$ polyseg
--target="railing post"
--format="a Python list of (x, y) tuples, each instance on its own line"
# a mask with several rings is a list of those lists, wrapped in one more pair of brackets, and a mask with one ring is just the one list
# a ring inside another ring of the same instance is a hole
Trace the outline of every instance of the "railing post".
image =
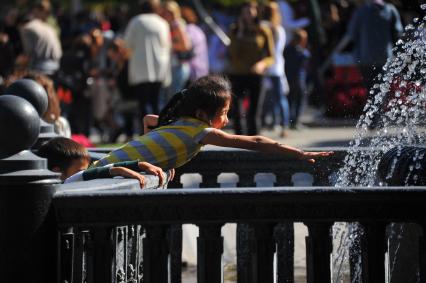
[(218, 182), (218, 175), (221, 173), (215, 172), (201, 172), (202, 180), (201, 185), (200, 183), (200, 188), (216, 188), (220, 187), (220, 184)]
[(137, 225), (137, 231), (136, 235), (137, 239), (137, 251), (136, 272), (136, 278), (138, 283), (143, 283), (144, 281), (144, 266), (143, 257), (144, 253), (143, 244), (143, 240), (145, 236), (145, 229), (142, 225)]
[(66, 282), (71, 283), (74, 279), (74, 263), (75, 257), (74, 259), (75, 237), (72, 228), (70, 228), (58, 233), (60, 248), (58, 252), (58, 257), (59, 261), (58, 265), (59, 269), (58, 271), (59, 275), (59, 282)]
[(422, 229), (422, 233), (420, 237), (419, 238), (419, 269), (420, 275), (419, 273), (420, 278), (420, 282), (426, 282), (426, 223), (424, 223), (426, 222), (420, 223)]
[(329, 177), (331, 172), (329, 170), (324, 162), (318, 161), (318, 162), (322, 163), (321, 165), (317, 164), (315, 166), (313, 174), (313, 186), (329, 186), (330, 184)]
[(249, 224), (240, 224), (237, 228), (237, 252), (241, 252), (237, 256), (237, 278), (239, 283), (254, 283), (273, 282), (273, 257), (275, 250), (275, 243), (273, 235), (274, 224), (257, 224), (253, 226)]
[(98, 227), (90, 229), (93, 236), (93, 282), (98, 283), (104, 283), (113, 282), (113, 253), (112, 232), (114, 229), (107, 227)]
[(127, 262), (128, 242), (127, 237), (128, 233), (127, 226), (120, 226), (113, 229), (113, 242), (115, 247), (114, 252), (114, 259), (113, 272), (115, 275), (115, 283), (123, 283), (127, 282), (127, 276), (128, 278), (127, 269)]
[(127, 272), (126, 270), (127, 277), (127, 281), (125, 282), (132, 283), (137, 283), (137, 273), (138, 257), (137, 259), (138, 253), (138, 242), (137, 232), (138, 226), (136, 225), (130, 225), (128, 226), (127, 227)]
[(241, 173), (237, 172), (239, 179), (237, 185), (237, 187), (255, 187), (256, 185), (256, 183), (254, 179), (255, 172), (243, 173)]
[[(251, 272), (252, 260), (251, 258), (252, 244), (254, 240), (254, 232), (253, 227), (247, 224), (243, 223), (237, 223), (237, 252), (237, 277), (238, 283), (248, 283), (255, 282), (252, 276)], [(240, 187), (255, 187), (256, 184), (254, 180), (254, 172), (250, 172), (248, 173), (238, 173), (239, 179), (237, 186)]]
[[(294, 223), (287, 222), (289, 223), (280, 223), (276, 225), (274, 233), (277, 246), (277, 283), (285, 283), (294, 282)], [(276, 186), (292, 186), (292, 180), (293, 172), (273, 172), (276, 176)]]
[(182, 275), (182, 236), (183, 238), (182, 231), (182, 224), (174, 224), (169, 227), (167, 231), (169, 247), (170, 261), (170, 283), (181, 283)]
[(363, 283), (385, 283), (385, 263), (386, 241), (385, 233), (386, 227), (386, 223), (380, 223), (374, 222), (372, 223), (363, 223), (364, 230), (364, 234), (362, 246), (362, 275), (361, 273)]
[(143, 279), (144, 283), (168, 283), (168, 256), (166, 234), (166, 227), (162, 226), (146, 226), (146, 238), (143, 239), (143, 248), (144, 252), (143, 257), (144, 270)]
[(332, 251), (332, 240), (331, 231), (332, 223), (305, 223), (308, 228), (309, 234), (306, 238), (306, 251), (307, 273), (307, 283), (327, 282), (331, 282), (330, 261), (330, 255)]
[(181, 176), (182, 176), (181, 172), (178, 171), (180, 170), (175, 170), (175, 175), (173, 179), (174, 180), (169, 181), (167, 185), (168, 188), (182, 188), (183, 186), (181, 182)]
[(274, 276), (273, 259), (276, 248), (275, 243), (273, 236), (274, 228), (275, 224), (268, 223), (264, 224), (258, 224), (254, 225), (254, 234), (255, 238), (253, 255), (253, 272), (254, 282), (259, 283), (270, 283), (274, 282)]
[(197, 239), (197, 277), (198, 283), (218, 283), (222, 282), (222, 265), (223, 243), (223, 238), (221, 235), (221, 224), (199, 225), (199, 236)]
[(280, 223), (275, 226), (274, 235), (277, 247), (277, 283), (285, 283), (294, 282), (294, 223)]

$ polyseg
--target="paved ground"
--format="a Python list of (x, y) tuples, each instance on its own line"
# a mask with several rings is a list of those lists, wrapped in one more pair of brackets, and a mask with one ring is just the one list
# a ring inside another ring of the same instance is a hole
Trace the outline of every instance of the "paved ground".
[[(352, 120), (342, 120), (328, 119), (316, 114), (313, 110), (308, 113), (310, 114), (303, 117), (304, 127), (297, 130), (289, 130), (288, 136), (284, 138), (280, 138), (279, 133), (279, 129), (265, 130), (261, 134), (270, 137), (288, 145), (305, 148), (310, 147), (347, 146), (349, 141), (353, 139), (356, 121)], [(196, 252), (196, 248), (195, 238), (198, 233), (197, 228), (191, 225), (185, 225), (184, 230), (184, 252), (183, 256), (184, 260), (188, 262), (189, 266), (183, 274), (183, 282), (188, 283), (196, 282)], [(222, 234), (225, 239), (225, 243), (223, 259), (224, 263), (224, 275), (225, 283), (236, 282), (235, 259), (235, 225), (231, 224), (227, 224), (222, 230)], [(295, 283), (306, 282), (305, 259), (305, 237), (307, 234), (307, 229), (303, 224), (295, 223)], [(192, 180), (187, 180), (189, 184)]]

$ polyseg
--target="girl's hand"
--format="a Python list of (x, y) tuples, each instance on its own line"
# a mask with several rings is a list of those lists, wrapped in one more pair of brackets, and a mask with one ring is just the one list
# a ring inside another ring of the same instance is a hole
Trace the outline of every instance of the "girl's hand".
[(160, 186), (163, 186), (164, 182), (164, 173), (162, 169), (161, 168), (151, 164), (147, 162), (138, 162), (138, 167), (142, 170), (140, 171), (144, 171), (149, 174), (156, 176), (158, 176)]
[(169, 181), (172, 181), (174, 179), (175, 173), (175, 169), (173, 168), (169, 170)]
[(139, 173), (128, 168), (124, 167), (112, 167), (109, 169), (110, 171), (111, 176), (121, 176), (125, 178), (129, 178), (138, 180), (140, 185), (140, 187), (142, 190), (145, 184), (145, 177)]
[(326, 157), (331, 155), (335, 153), (331, 151), (327, 151), (329, 152), (302, 152), (301, 158), (302, 160), (306, 160), (311, 163), (315, 163), (315, 159), (313, 158), (320, 157)]

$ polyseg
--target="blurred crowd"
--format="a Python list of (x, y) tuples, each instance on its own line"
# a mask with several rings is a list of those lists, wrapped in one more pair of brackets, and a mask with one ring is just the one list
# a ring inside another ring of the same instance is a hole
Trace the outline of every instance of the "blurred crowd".
[[(142, 132), (141, 123), (143, 115), (150, 113), (157, 114), (174, 93), (184, 88), (194, 80), (210, 73), (224, 74), (232, 81), (234, 98), (231, 114), (232, 128), (238, 134), (256, 135), (264, 128), (278, 128), (281, 136), (285, 138), (290, 128), (297, 129), (300, 125), (300, 117), (307, 102), (334, 116), (357, 115), (368, 94), (367, 90), (386, 60), (392, 56), (392, 47), (403, 32), (403, 27), (421, 14), (420, 3), (411, 3), (409, 8), (382, 0), (276, 1), (247, 1), (237, 8), (229, 9), (217, 4), (208, 5), (205, 11), (173, 1), (148, 0), (140, 1), (136, 7), (121, 3), (113, 7), (108, 5), (67, 10), (53, 2), (42, 0), (22, 6), (10, 4), (0, 8), (0, 92), (16, 79), (27, 77), (40, 81), (49, 94), (49, 108), (43, 117), (65, 135), (75, 134), (90, 138), (96, 132), (103, 142), (118, 142), (128, 140)], [(224, 31), (225, 37), (212, 28), (211, 19)]]

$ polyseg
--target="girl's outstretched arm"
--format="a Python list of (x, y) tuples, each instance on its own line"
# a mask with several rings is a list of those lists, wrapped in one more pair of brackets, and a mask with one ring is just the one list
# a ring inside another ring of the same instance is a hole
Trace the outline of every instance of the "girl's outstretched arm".
[(262, 152), (264, 153), (279, 154), (307, 161), (314, 163), (316, 157), (322, 157), (331, 155), (334, 152), (306, 152), (300, 149), (282, 144), (272, 139), (262, 136), (250, 136), (230, 134), (218, 129), (214, 129), (203, 138), (201, 142), (204, 144), (208, 144), (225, 147), (231, 147), (252, 150)]

